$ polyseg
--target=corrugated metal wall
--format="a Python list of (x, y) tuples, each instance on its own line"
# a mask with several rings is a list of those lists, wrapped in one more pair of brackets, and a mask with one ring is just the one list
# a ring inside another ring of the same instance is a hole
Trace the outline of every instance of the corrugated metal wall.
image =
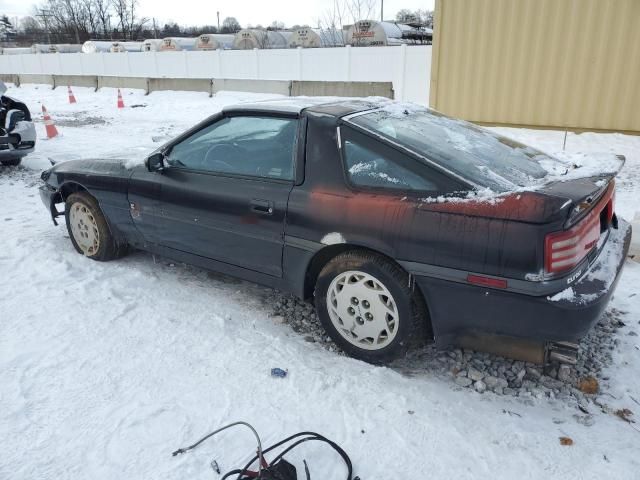
[(599, 129), (640, 132), (640, 0), (436, 0), (434, 46), (431, 79), (430, 106), (447, 114), (478, 122), (586, 129)]

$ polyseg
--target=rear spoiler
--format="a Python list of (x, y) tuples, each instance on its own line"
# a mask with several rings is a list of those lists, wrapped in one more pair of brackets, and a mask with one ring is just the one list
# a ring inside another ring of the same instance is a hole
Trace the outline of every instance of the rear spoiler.
[(595, 155), (591, 154), (587, 157), (588, 161), (580, 165), (573, 163), (564, 174), (559, 176), (557, 180), (566, 180), (579, 178), (596, 177), (613, 178), (619, 173), (626, 163), (626, 156), (619, 154), (614, 155), (610, 154), (605, 154)]

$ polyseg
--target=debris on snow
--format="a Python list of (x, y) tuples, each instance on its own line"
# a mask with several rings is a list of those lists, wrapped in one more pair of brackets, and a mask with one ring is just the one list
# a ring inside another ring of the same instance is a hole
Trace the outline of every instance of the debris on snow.
[(288, 370), (284, 370), (279, 368), (272, 368), (271, 371), (271, 375), (272, 377), (281, 378), (285, 378), (288, 374)]
[(573, 440), (569, 437), (562, 436), (564, 437), (559, 437), (560, 444), (563, 446), (571, 446), (574, 444)]

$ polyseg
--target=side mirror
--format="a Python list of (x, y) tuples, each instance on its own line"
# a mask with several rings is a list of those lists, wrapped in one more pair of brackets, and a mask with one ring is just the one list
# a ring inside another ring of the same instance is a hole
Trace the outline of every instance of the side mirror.
[(162, 152), (158, 152), (151, 155), (146, 159), (146, 164), (148, 171), (153, 172), (160, 172), (164, 170), (165, 166), (164, 158), (166, 158)]

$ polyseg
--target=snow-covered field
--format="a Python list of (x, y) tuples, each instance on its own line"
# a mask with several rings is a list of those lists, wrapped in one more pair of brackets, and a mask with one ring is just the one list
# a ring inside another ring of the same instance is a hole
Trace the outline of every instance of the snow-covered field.
[[(54, 227), (37, 194), (39, 172), (50, 165), (47, 158), (95, 157), (125, 150), (143, 155), (168, 138), (230, 103), (267, 96), (225, 93), (212, 98), (199, 93), (167, 92), (145, 96), (140, 91), (125, 91), (126, 110), (117, 111), (115, 90), (74, 89), (78, 104), (68, 105), (66, 89), (26, 85), (8, 92), (26, 102), (37, 118), (43, 101), (63, 136), (39, 142), (36, 152), (18, 168), (0, 168), (0, 395), (0, 479), (218, 479), (208, 464), (215, 457), (224, 472), (246, 462), (255, 445), (247, 432), (233, 430), (181, 457), (171, 458), (172, 451), (231, 421), (246, 420), (258, 428), (266, 445), (301, 430), (314, 430), (338, 442), (350, 455), (362, 480), (407, 478), (418, 479), (606, 478), (631, 479), (640, 476), (640, 423), (628, 423), (611, 413), (623, 407), (640, 413), (640, 263), (628, 262), (611, 307), (620, 310), (625, 327), (619, 330), (613, 364), (606, 372), (610, 386), (599, 398), (609, 408), (587, 405), (596, 422), (591, 427), (576, 422), (576, 408), (560, 400), (507, 398), (460, 389), (453, 382), (425, 374), (408, 377), (392, 369), (372, 366), (325, 350), (270, 318), (272, 290), (135, 252), (118, 261), (98, 264), (74, 252), (63, 226)], [(629, 219), (640, 206), (640, 137), (606, 134), (569, 135), (567, 151), (625, 153), (628, 162), (618, 182), (617, 211)], [(341, 460), (325, 447), (308, 443), (293, 459), (307, 458), (314, 480), (344, 479), (346, 475)], [(552, 153), (562, 150), (563, 132), (499, 129), (504, 133)], [(272, 366), (289, 370), (289, 376), (281, 380), (270, 376)], [(573, 446), (561, 446), (559, 437), (572, 437)], [(40, 139), (45, 136), (42, 122), (37, 126)]]

